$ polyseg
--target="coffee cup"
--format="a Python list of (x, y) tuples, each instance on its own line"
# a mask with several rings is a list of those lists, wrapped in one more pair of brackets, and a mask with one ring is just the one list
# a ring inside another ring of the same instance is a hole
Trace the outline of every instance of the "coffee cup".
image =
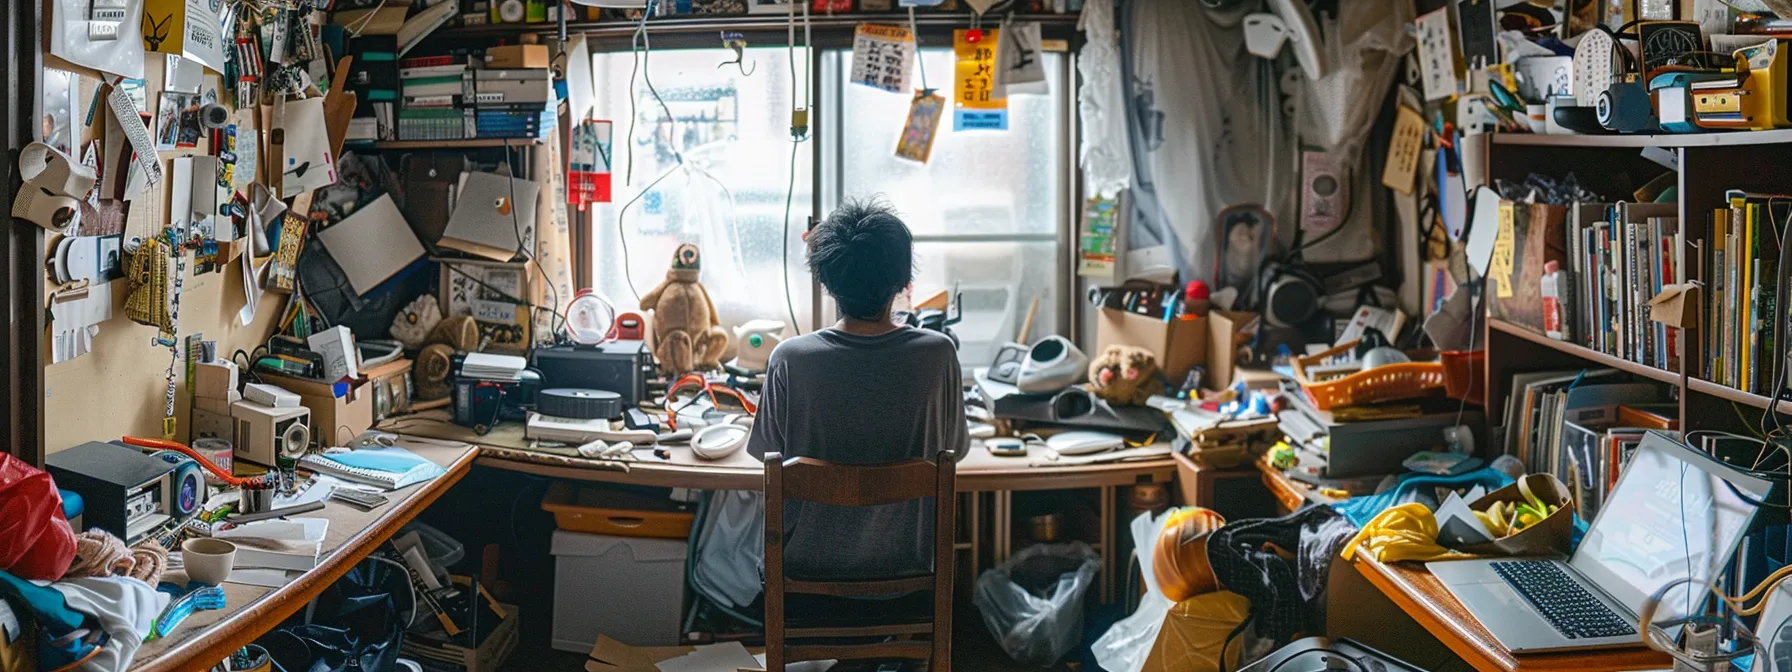
[(184, 569), (189, 579), (208, 585), (217, 585), (228, 579), (233, 568), (237, 547), (233, 543), (219, 539), (205, 538), (194, 538), (182, 543)]

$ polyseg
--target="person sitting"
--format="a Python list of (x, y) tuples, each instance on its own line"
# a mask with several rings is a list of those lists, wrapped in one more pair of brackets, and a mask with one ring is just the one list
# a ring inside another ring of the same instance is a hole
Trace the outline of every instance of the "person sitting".
[[(772, 353), (747, 450), (757, 459), (771, 453), (857, 466), (920, 458), (932, 460), (942, 450), (963, 455), (969, 444), (963, 399), (962, 374), (953, 342), (941, 333), (900, 325), (893, 305), (912, 283), (914, 265), (912, 233), (892, 208), (879, 200), (849, 202), (838, 208), (807, 236), (807, 265), (835, 302), (841, 317), (834, 326), (782, 342)], [(917, 500), (871, 507), (845, 508), (810, 502), (786, 502), (786, 575), (811, 580), (898, 578), (931, 572), (933, 501)]]

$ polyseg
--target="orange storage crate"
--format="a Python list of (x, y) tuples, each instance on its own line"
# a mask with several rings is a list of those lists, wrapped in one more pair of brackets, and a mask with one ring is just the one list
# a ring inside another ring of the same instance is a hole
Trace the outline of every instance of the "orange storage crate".
[(1315, 381), (1308, 375), (1307, 370), (1331, 358), (1349, 353), (1357, 344), (1353, 341), (1312, 355), (1296, 358), (1293, 365), (1296, 378), (1309, 398), (1319, 410), (1330, 410), (1336, 407), (1362, 405), (1427, 397), (1442, 393), (1445, 388), (1445, 365), (1437, 361), (1413, 362), (1387, 365), (1338, 377)]
[(669, 500), (621, 490), (576, 487), (556, 481), (549, 489), (541, 504), (543, 509), (553, 513), (559, 529), (571, 532), (616, 536), (679, 539), (688, 539), (694, 520), (694, 512)]
[(1440, 353), (1440, 360), (1444, 366), (1446, 395), (1476, 405), (1485, 405), (1486, 350), (1477, 351), (1445, 351)]

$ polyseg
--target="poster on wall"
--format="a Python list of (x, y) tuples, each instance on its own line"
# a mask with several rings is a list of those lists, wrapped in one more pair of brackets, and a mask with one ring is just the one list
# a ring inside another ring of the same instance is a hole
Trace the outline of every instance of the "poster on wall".
[(960, 29), (954, 31), (954, 51), (956, 60), (954, 83), (954, 131), (983, 130), (1005, 131), (1008, 127), (1007, 98), (994, 87), (994, 73), (996, 66), (996, 48), (999, 37), (997, 30)]
[(145, 49), (149, 51), (174, 54), (193, 60), (217, 73), (224, 73), (224, 61), (220, 30), (220, 14), (223, 10), (224, 0), (146, 0), (142, 25), (142, 37)]
[(904, 93), (910, 90), (910, 63), (915, 60), (916, 46), (913, 34), (907, 28), (896, 26), (860, 24), (855, 31), (850, 82), (895, 93)]

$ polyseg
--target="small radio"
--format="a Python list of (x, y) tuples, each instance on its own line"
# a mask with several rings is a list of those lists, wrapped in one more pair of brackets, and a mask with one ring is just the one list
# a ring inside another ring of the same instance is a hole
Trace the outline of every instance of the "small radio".
[(82, 519), (87, 527), (103, 529), (123, 539), (127, 545), (136, 543), (176, 516), (175, 465), (145, 454), (135, 448), (105, 443), (90, 442), (47, 455), (44, 464), (57, 484), (80, 495), (87, 503)]

